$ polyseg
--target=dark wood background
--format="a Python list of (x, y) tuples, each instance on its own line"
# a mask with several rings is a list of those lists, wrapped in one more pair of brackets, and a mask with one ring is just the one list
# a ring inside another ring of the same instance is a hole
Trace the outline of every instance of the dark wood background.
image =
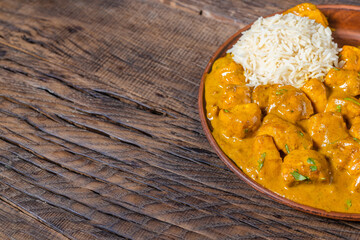
[[(80, 1), (62, 0), (0, 0), (0, 239), (257, 239), (357, 239), (360, 233), (360, 223), (326, 219), (305, 214), (275, 202), (253, 190), (227, 169), (210, 147), (200, 125), (197, 107), (197, 96), (201, 75), (210, 57), (220, 45), (240, 28), (263, 16), (291, 7), (303, 1), (255, 0), (199, 0), (84, 0)], [(318, 0), (310, 2), (318, 4), (344, 3), (359, 5), (359, 0)]]

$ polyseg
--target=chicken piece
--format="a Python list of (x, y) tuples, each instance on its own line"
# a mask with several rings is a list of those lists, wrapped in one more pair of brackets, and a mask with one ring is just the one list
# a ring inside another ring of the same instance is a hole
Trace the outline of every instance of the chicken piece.
[(289, 186), (305, 182), (329, 182), (330, 178), (330, 170), (329, 165), (327, 161), (324, 156), (316, 151), (312, 150), (295, 150), (285, 157), (282, 166), (282, 175), (286, 185)]
[(268, 114), (264, 119), (261, 127), (257, 130), (257, 135), (268, 135), (272, 136), (278, 149), (282, 150), (286, 154), (294, 150), (299, 149), (303, 150), (304, 149), (310, 149), (314, 146), (310, 136), (304, 132), (297, 126), (272, 114)]
[(208, 105), (207, 103), (206, 108), (206, 113), (207, 119), (211, 121), (215, 119), (217, 116), (218, 118), (218, 116), (220, 109), (218, 106), (214, 105)]
[(330, 144), (323, 149), (321, 149), (324, 155), (330, 159), (330, 162), (334, 169), (338, 171), (344, 171), (353, 178), (353, 181), (350, 187), (351, 187), (352, 191), (356, 191), (359, 192), (360, 188), (360, 143), (359, 145), (360, 139), (350, 137), (339, 141), (333, 144)]
[(360, 139), (360, 116), (356, 117), (351, 120), (351, 127), (349, 131), (350, 135), (356, 138)]
[(260, 179), (271, 179), (275, 178), (280, 175), (281, 165), (282, 163), (282, 159), (278, 150), (274, 142), (272, 137), (267, 135), (263, 135), (255, 137), (253, 146), (253, 150), (252, 152), (254, 157), (254, 161), (257, 162), (258, 166), (257, 172)]
[(250, 104), (245, 104), (237, 105), (230, 110), (224, 109), (219, 112), (219, 131), (220, 135), (224, 140), (228, 140), (233, 141), (235, 137), (235, 139), (241, 139), (245, 137), (249, 134), (257, 130), (260, 125), (261, 121), (261, 111), (257, 104), (253, 103), (248, 103)]
[(329, 25), (327, 19), (323, 14), (314, 4), (308, 3), (302, 3), (290, 9), (289, 9), (283, 13), (284, 15), (290, 13), (292, 13), (298, 16), (305, 17), (307, 17), (314, 20), (318, 23), (322, 24), (325, 28), (326, 27)]
[(229, 110), (233, 107), (237, 105), (242, 104), (251, 103), (251, 91), (249, 87), (245, 86), (232, 85), (228, 85), (222, 88), (218, 86), (205, 86), (205, 94), (207, 113), (208, 120), (212, 120), (217, 114), (219, 109), (225, 109)]
[(328, 73), (325, 78), (325, 82), (327, 86), (331, 87), (336, 91), (343, 93), (346, 95), (351, 96), (355, 96), (360, 94), (360, 75), (357, 71), (351, 70), (346, 70), (334, 68), (332, 68)]
[(324, 148), (320, 150), (325, 156), (329, 158), (331, 163), (336, 170), (349, 170), (355, 162), (360, 161), (360, 147), (359, 140), (351, 137), (345, 139), (343, 139), (336, 142), (328, 145)]
[(345, 63), (343, 67), (343, 69), (358, 71), (359, 73), (360, 69), (360, 49), (359, 47), (344, 45), (342, 48), (342, 50), (339, 55), (340, 59), (340, 60), (345, 61)]
[(359, 193), (360, 191), (360, 159), (352, 159), (348, 166), (348, 173), (352, 176), (354, 176), (354, 180), (351, 185), (351, 190)]
[(360, 190), (360, 176), (356, 176), (353, 183), (351, 187), (352, 191), (358, 192), (359, 194)]
[(316, 112), (324, 112), (327, 102), (327, 93), (325, 85), (319, 80), (317, 79), (309, 79), (301, 89), (306, 95), (312, 103), (314, 108)]
[(251, 96), (250, 98), (251, 93), (250, 88), (246, 86), (230, 85), (229, 85), (225, 87), (224, 88), (218, 102), (218, 106), (223, 109), (230, 109), (235, 106), (241, 104), (251, 103)]
[(310, 101), (304, 93), (300, 90), (292, 86), (288, 85), (288, 86), (277, 87), (273, 89), (271, 93), (269, 98), (269, 102), (268, 113), (272, 113), (290, 122), (295, 123), (300, 120), (309, 118), (314, 112), (312, 105)]
[(235, 63), (232, 58), (231, 54), (228, 54), (224, 57), (220, 58), (215, 61), (212, 67), (212, 71), (209, 74), (207, 80), (211, 81), (215, 83), (221, 87), (225, 87), (227, 85), (232, 84), (237, 85), (241, 85), (241, 86), (245, 85), (245, 80), (244, 71), (243, 67), (239, 64)]
[(269, 85), (260, 85), (254, 88), (252, 94), (252, 102), (257, 103), (262, 111), (266, 111), (268, 106), (269, 101), (269, 97), (273, 89), (274, 88), (280, 86), (278, 85), (271, 85), (267, 84)]
[(330, 98), (326, 107), (325, 112), (339, 112), (343, 115), (344, 119), (350, 122), (351, 124), (351, 120), (355, 117), (360, 116), (360, 103), (357, 98), (349, 97), (333, 97), (331, 98)]
[(309, 119), (302, 123), (307, 132), (311, 136), (315, 146), (318, 147), (323, 147), (326, 145), (336, 141), (342, 139), (349, 137), (345, 121), (340, 113), (327, 112), (321, 113), (314, 115)]

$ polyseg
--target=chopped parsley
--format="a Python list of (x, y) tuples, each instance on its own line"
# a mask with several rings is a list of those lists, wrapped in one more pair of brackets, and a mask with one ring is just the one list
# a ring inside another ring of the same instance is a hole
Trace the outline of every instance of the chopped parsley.
[(247, 128), (245, 128), (244, 131), (246, 133), (248, 133), (249, 129)]
[(308, 158), (307, 161), (310, 165), (311, 164), (316, 165), (316, 164), (313, 158)]
[(226, 109), (222, 110), (227, 113), (230, 112)]
[(264, 161), (259, 161), (261, 160), (258, 161), (259, 165), (259, 167), (258, 165), (259, 169), (260, 171), (263, 167), (264, 163)]
[(333, 67), (334, 70), (338, 71), (341, 70), (335, 67)]
[(276, 95), (282, 95), (283, 93), (289, 91), (286, 89), (278, 89), (280, 90), (276, 91)]
[(310, 166), (310, 170), (313, 171), (317, 171), (317, 166)]
[(264, 162), (266, 156), (266, 152), (264, 152), (263, 154), (262, 152), (260, 159), (258, 161), (259, 167), (258, 165), (259, 171), (263, 168)]
[(290, 154), (290, 152), (289, 148), (287, 144), (285, 144), (285, 148), (288, 154), (289, 152)]
[(307, 161), (307, 163), (312, 164), (314, 165), (310, 166), (310, 170), (313, 171), (317, 171), (317, 166), (315, 166), (316, 164), (314, 159), (312, 158), (308, 158)]
[(353, 139), (357, 142), (360, 143), (360, 140), (358, 138), (354, 137)]
[(294, 177), (296, 181), (301, 181), (308, 180), (309, 178), (305, 176), (300, 174), (298, 171), (298, 170), (291, 172), (291, 175)]
[(300, 131), (298, 132), (301, 137), (303, 137), (305, 135)]
[(342, 106), (340, 105), (338, 105), (336, 106), (337, 112), (341, 112), (342, 108)]
[(346, 210), (348, 210), (352, 205), (352, 201), (349, 199), (347, 200), (346, 201)]
[(358, 105), (360, 105), (360, 103), (357, 101), (351, 98), (344, 98), (344, 100), (350, 101)]

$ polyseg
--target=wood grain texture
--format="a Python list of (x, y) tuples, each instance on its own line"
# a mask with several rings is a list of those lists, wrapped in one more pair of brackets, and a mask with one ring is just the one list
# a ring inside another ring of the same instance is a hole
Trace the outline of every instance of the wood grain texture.
[[(215, 1), (169, 1), (161, 2), (153, 0), (87, 1), (3, 0), (0, 5), (0, 198), (5, 210), (0, 215), (1, 224), (18, 221), (22, 224), (3, 225), (14, 229), (0, 228), (1, 238), (22, 239), (22, 235), (14, 235), (15, 230), (30, 229), (25, 232), (31, 235), (38, 228), (36, 239), (248, 239), (346, 239), (356, 239), (359, 233), (360, 224), (326, 219), (301, 213), (274, 202), (250, 188), (225, 167), (211, 149), (202, 131), (197, 110), (197, 92), (202, 72), (215, 49), (239, 28), (258, 17), (288, 7), (287, 2), (268, 1), (263, 7), (262, 1), (224, 1), (222, 6)], [(204, 9), (224, 18), (205, 17), (192, 9)], [(233, 14), (229, 14), (234, 5), (238, 10)]]
[(311, 0), (313, 1), (295, 0), (282, 1), (274, 0), (260, 1), (244, 0), (240, 1), (234, 0), (219, 1), (215, 0), (199, 0), (201, 1), (193, 0), (151, 0), (153, 1), (157, 1), (165, 4), (171, 7), (192, 13), (201, 15), (207, 18), (215, 19), (221, 22), (225, 22), (231, 24), (235, 24), (241, 27), (241, 28), (255, 21), (260, 16), (264, 16), (288, 9), (296, 5), (306, 2), (310, 2), (317, 5), (334, 4), (340, 4), (359, 5), (359, 0)]

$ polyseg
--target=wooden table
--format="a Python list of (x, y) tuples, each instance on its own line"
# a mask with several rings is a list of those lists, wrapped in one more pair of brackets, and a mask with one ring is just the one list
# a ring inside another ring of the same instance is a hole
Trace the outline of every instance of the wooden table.
[[(105, 0), (59, 1), (37, 0), (30, 1), (2, 0), (0, 6), (0, 239), (264, 239), (307, 239), (311, 237), (329, 239), (358, 238), (360, 223), (332, 220), (306, 214), (277, 203), (252, 189), (227, 169), (210, 147), (200, 124), (197, 107), (198, 87), (202, 73), (210, 57), (223, 42), (240, 28), (252, 22), (259, 17), (292, 7), (301, 1), (225, 0)], [(319, 4), (343, 3), (359, 5), (359, 0), (318, 0), (312, 2)]]

